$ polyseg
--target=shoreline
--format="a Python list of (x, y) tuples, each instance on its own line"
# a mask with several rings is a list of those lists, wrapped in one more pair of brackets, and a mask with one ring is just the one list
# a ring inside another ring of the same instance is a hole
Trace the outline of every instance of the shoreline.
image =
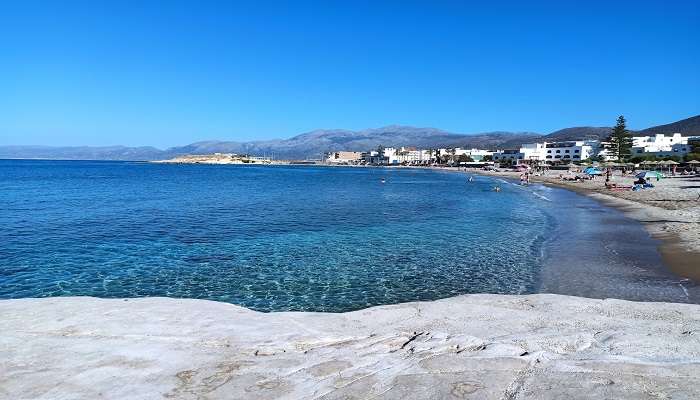
[[(678, 209), (664, 209), (642, 201), (619, 197), (614, 194), (619, 192), (602, 193), (603, 188), (591, 188), (578, 183), (559, 181), (554, 177), (531, 176), (531, 182), (568, 190), (593, 199), (604, 205), (621, 211), (625, 216), (642, 224), (649, 235), (660, 242), (658, 249), (669, 269), (680, 277), (690, 279), (700, 284), (700, 239), (700, 204), (699, 200), (696, 206), (682, 209), (684, 217), (696, 213), (696, 220), (682, 221), (678, 219)], [(484, 176), (505, 178), (517, 181), (520, 173), (507, 171), (493, 172), (478, 170), (460, 171)], [(600, 177), (596, 184), (603, 185), (604, 180)]]

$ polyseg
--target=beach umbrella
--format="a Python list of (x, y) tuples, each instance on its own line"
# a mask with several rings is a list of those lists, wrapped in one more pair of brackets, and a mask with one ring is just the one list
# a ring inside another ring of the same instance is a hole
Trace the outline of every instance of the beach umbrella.
[(646, 160), (641, 163), (641, 165), (650, 166), (656, 165), (659, 164), (655, 161), (650, 160)]
[(650, 179), (655, 178), (663, 178), (663, 174), (660, 173), (655, 171), (643, 171), (645, 172), (641, 172), (636, 175), (634, 175), (638, 178)]
[(584, 171), (583, 172), (588, 175), (602, 175), (602, 171), (599, 170), (599, 169), (592, 167), (591, 167), (584, 169)]
[[(670, 173), (673, 167), (673, 169), (677, 168), (674, 166), (679, 165), (679, 163), (672, 160), (669, 160), (664, 162), (664, 166), (665, 164), (666, 166), (667, 164), (669, 173)], [(675, 171), (674, 172), (675, 174)]]
[(686, 162), (686, 164), (700, 164), (700, 161), (695, 160), (691, 160), (691, 161)]

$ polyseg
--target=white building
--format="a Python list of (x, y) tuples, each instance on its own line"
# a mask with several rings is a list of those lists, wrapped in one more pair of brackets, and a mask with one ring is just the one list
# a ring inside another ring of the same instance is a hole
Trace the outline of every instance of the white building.
[(587, 159), (596, 154), (600, 148), (600, 143), (597, 141), (564, 141), (562, 142), (548, 142), (523, 144), (519, 149), (503, 150), (497, 152), (493, 154), (493, 160), (501, 162), (509, 160), (519, 163), (535, 163), (545, 161), (551, 163), (564, 163), (580, 161)]
[(544, 160), (552, 163), (559, 162), (573, 162), (586, 160), (592, 156), (597, 155), (600, 148), (600, 142), (596, 141), (567, 141), (563, 142), (555, 142), (545, 143), (544, 154)]
[(692, 147), (688, 143), (689, 137), (684, 137), (679, 133), (675, 133), (667, 137), (663, 134), (657, 134), (653, 136), (633, 137), (633, 145), (631, 150), (632, 156), (644, 156), (649, 155), (657, 157), (682, 156), (692, 151)]
[(522, 156), (522, 160), (531, 162), (538, 161), (545, 161), (546, 157), (546, 148), (547, 142), (543, 143), (535, 143), (523, 144), (519, 150)]

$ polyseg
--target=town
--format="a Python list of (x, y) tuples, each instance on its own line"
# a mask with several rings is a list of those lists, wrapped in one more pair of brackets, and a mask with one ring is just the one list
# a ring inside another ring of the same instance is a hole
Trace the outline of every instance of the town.
[[(333, 151), (325, 154), (324, 163), (334, 165), (368, 165), (385, 166), (389, 165), (420, 166), (436, 165), (457, 166), (471, 166), (476, 167), (495, 164), (504, 165), (552, 165), (589, 163), (604, 161), (619, 161), (617, 156), (611, 153), (608, 148), (608, 143), (596, 139), (549, 142), (527, 143), (516, 149), (504, 149), (490, 150), (486, 149), (442, 148), (418, 149), (414, 147), (380, 147), (374, 150), (362, 152), (358, 151)], [(651, 136), (633, 136), (631, 149), (626, 161), (633, 163), (654, 163), (663, 161), (676, 163), (696, 161), (700, 163), (700, 136), (682, 136), (679, 132), (670, 135), (658, 134)]]

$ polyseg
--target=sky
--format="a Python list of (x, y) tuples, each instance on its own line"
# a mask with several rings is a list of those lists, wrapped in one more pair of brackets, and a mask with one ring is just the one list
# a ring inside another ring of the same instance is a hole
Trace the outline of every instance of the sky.
[(179, 1), (68, 1), (20, 1), (0, 4), (0, 145), (116, 145), (169, 147), (204, 140), (247, 140), (285, 138), (316, 129), (364, 129), (395, 124), (439, 128), (458, 133), (497, 131), (530, 131), (545, 133), (570, 126), (610, 126), (621, 113), (635, 130), (700, 114), (700, 1), (481, 1), (295, 1), (291, 2)]

